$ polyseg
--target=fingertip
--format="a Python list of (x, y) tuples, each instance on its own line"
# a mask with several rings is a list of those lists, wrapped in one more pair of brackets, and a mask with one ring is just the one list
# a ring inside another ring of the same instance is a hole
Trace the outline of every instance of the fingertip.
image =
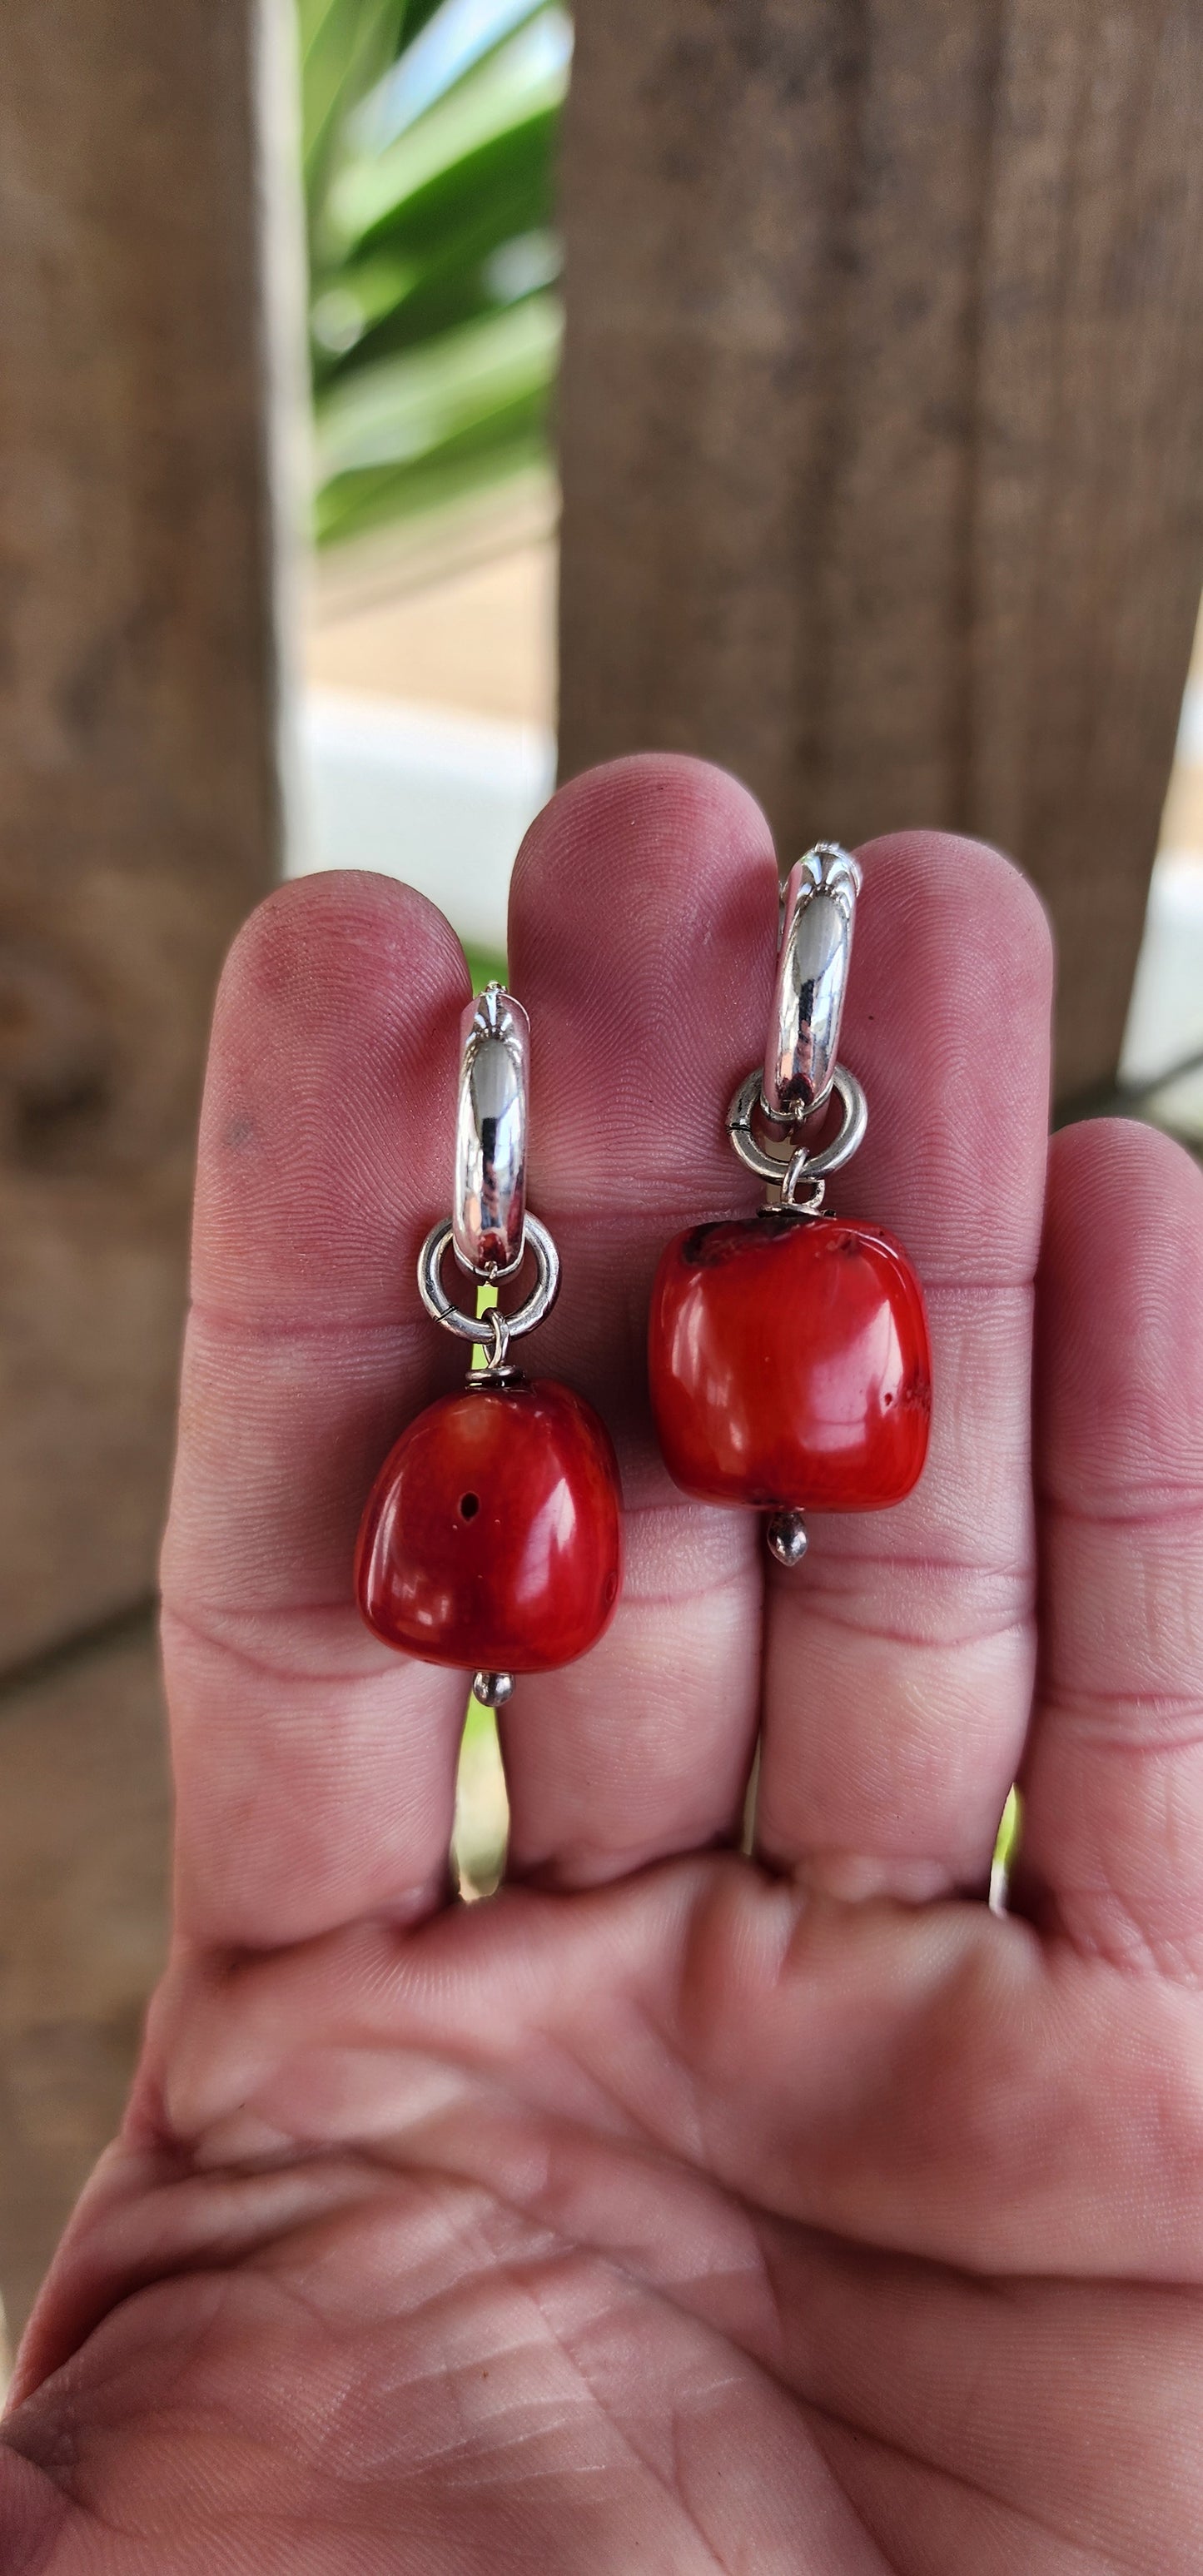
[(644, 829), (658, 814), (668, 832), (675, 834), (682, 826), (702, 832), (733, 830), (771, 848), (773, 840), (765, 814), (749, 787), (720, 765), (687, 754), (671, 752), (638, 752), (595, 765), (562, 784), (530, 825), (519, 856), (518, 869), (525, 867), (553, 834), (603, 831), (624, 820)]
[(988, 844), (934, 831), (907, 831), (870, 842), (860, 854), (864, 874), (843, 1051), (865, 1084), (870, 1104), (869, 1138), (852, 1177), (851, 1196), (902, 1233), (928, 1279), (985, 1278), (1028, 1284), (1035, 1266), (1042, 1206), (1050, 1092), (1053, 951), (1047, 916), (1035, 890), (1019, 870)]
[(1156, 1231), (1160, 1221), (1180, 1215), (1195, 1223), (1203, 1213), (1203, 1171), (1194, 1155), (1180, 1142), (1142, 1119), (1115, 1116), (1078, 1121), (1058, 1131), (1050, 1141), (1050, 1182), (1047, 1227), (1049, 1235), (1067, 1225), (1077, 1226), (1094, 1214), (1123, 1207), (1130, 1223)]
[(244, 924), (230, 952), (218, 994), (200, 1127), (193, 1268), (195, 1294), (230, 1309), (322, 1312), (350, 1295), (352, 1306), (376, 1299), (426, 1214), (431, 1162), (446, 1159), (453, 1118), (459, 1018), (472, 986), (460, 943), (438, 909), (412, 888), (366, 871), (329, 871), (293, 881), (269, 895)]
[(330, 869), (288, 880), (265, 897), (243, 922), (228, 952), (219, 987), (218, 1012), (221, 1017), (244, 1009), (324, 1016), (327, 995), (345, 960), (369, 961), (373, 982), (387, 984), (399, 958), (413, 964), (425, 980), (462, 991), (464, 999), (471, 984), (461, 944), (446, 918), (426, 896), (396, 879), (368, 870)]
[(672, 1200), (708, 1204), (739, 1182), (721, 1122), (732, 1085), (763, 1052), (778, 920), (778, 877), (769, 826), (752, 796), (725, 772), (683, 756), (649, 753), (585, 772), (562, 789), (530, 828), (516, 867), (509, 911), (512, 981), (532, 1013), (532, 1134), (537, 1136), (538, 1187), (562, 1208), (621, 1198), (652, 1213)]
[(536, 951), (563, 939), (563, 906), (585, 895), (601, 907), (616, 892), (627, 906), (649, 896), (664, 929), (671, 930), (671, 915), (659, 899), (669, 890), (680, 915), (682, 940), (693, 938), (698, 914), (735, 884), (746, 901), (750, 869), (776, 882), (776, 862), (769, 822), (751, 792), (729, 773), (709, 763), (674, 753), (639, 753), (583, 772), (560, 788), (528, 829), (515, 865), (510, 898), (511, 944)]
[(1050, 916), (1032, 880), (995, 845), (977, 838), (932, 830), (912, 829), (875, 838), (857, 850), (867, 892), (888, 897), (892, 907), (946, 907), (959, 923), (977, 922), (996, 971), (1005, 966), (1010, 977), (1019, 976), (1031, 988), (1032, 1006), (1048, 1014), (1055, 968), (1054, 940)]
[(1050, 1141), (1049, 1180), (1039, 1280), (1047, 1313), (1063, 1314), (1076, 1339), (1084, 1328), (1112, 1339), (1116, 1295), (1150, 1309), (1164, 1304), (1179, 1315), (1183, 1329), (1197, 1324), (1200, 1309), (1199, 1276), (1203, 1252), (1203, 1171), (1182, 1144), (1143, 1121), (1114, 1117), (1079, 1122), (1059, 1131)]

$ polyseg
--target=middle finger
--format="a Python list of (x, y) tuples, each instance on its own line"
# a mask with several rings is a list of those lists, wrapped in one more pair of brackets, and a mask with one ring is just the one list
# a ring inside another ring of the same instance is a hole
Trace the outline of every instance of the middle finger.
[(764, 1000), (771, 983), (777, 924), (777, 870), (767, 823), (750, 796), (729, 776), (691, 760), (648, 755), (591, 772), (564, 788), (532, 828), (517, 863), (511, 900), (510, 955), (515, 990), (530, 1010), (532, 1029), (531, 1199), (562, 1251), (564, 1291), (552, 1323), (539, 1334), (534, 1368), (561, 1374), (599, 1406), (617, 1441), (624, 1484), (627, 1573), (612, 1629), (582, 1662), (544, 1677), (523, 1677), (500, 1723), (511, 1804), (510, 1870), (552, 1885), (583, 1885), (734, 1834), (739, 1823), (759, 1714), (762, 1580), (756, 1517), (690, 1503), (672, 1487), (654, 1445), (647, 1403), (645, 1350), (650, 1282), (665, 1239), (687, 1223), (755, 1203), (756, 1186), (738, 1167), (723, 1136), (722, 1111), (736, 1079), (763, 1047)]

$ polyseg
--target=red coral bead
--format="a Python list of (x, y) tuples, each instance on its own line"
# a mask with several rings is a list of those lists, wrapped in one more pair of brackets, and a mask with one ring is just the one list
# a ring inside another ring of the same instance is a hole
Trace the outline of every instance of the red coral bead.
[(429, 1406), (402, 1434), (378, 1475), (361, 1525), (355, 1571), (357, 1599), (368, 1626), (388, 1644), (436, 1664), (524, 1673), (550, 1670), (581, 1656), (601, 1636), (613, 1613), (621, 1581), (621, 1521), (617, 1464), (607, 1430), (590, 1406), (558, 1381), (515, 1382), (504, 1388), (469, 1388)]
[(917, 1483), (927, 1451), (930, 1408), (930, 1350), (922, 1291), (910, 1262), (892, 1237), (866, 1224), (772, 1212), (750, 1220), (714, 1223), (675, 1238), (662, 1256), (652, 1295), (649, 1348), (651, 1394), (662, 1453), (675, 1482), (699, 1499), (774, 1508), (861, 1510), (895, 1504)]

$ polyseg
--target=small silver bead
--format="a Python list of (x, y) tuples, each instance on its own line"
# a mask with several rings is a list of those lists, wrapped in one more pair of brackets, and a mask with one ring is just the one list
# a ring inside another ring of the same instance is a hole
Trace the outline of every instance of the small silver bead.
[(513, 1674), (502, 1671), (478, 1670), (474, 1675), (472, 1687), (474, 1697), (483, 1705), (494, 1710), (503, 1707), (510, 1699), (514, 1686)]
[(803, 1515), (800, 1510), (782, 1510), (772, 1515), (768, 1522), (766, 1534), (769, 1551), (777, 1562), (786, 1569), (791, 1569), (800, 1564), (807, 1550), (808, 1540)]

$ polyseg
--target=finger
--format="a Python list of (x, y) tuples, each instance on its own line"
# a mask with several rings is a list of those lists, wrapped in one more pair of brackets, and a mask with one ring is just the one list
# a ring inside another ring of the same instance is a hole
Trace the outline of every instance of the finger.
[(375, 876), (317, 875), (273, 894), (240, 934), (221, 982), (203, 1114), (179, 1454), (164, 1562), (164, 1632), (178, 1792), (178, 1912), (183, 1931), (202, 1941), (262, 1946), (300, 1938), (374, 1907), (413, 1916), (437, 1900), (446, 1878), (464, 1678), (399, 1659), (369, 1637), (353, 1604), (352, 1561), (358, 1519), (373, 1475), (403, 1423), (457, 1371), (456, 1354), (418, 1304), (413, 1268), (423, 1232), (445, 1203), (461, 1011), (470, 989), (461, 951), (446, 923), (421, 897)]
[(1198, 1976), (1203, 1957), (1203, 1177), (1178, 1146), (1137, 1124), (1100, 1122), (1065, 1131), (1054, 1142), (1047, 1225), (1038, 1286), (1037, 1469), (1045, 1605), (1040, 1686), (1024, 1781), (1024, 1829), (1014, 1898), (1080, 1946), (1122, 1961)]
[(771, 1577), (758, 1833), (766, 1857), (848, 1897), (885, 1891), (916, 1900), (983, 1881), (1027, 1724), (1034, 1654), (1029, 1398), (1032, 1293), (1046, 1158), (1051, 961), (1047, 926), (1035, 893), (1000, 855), (980, 845), (929, 833), (879, 840), (862, 853), (865, 876), (842, 1053), (866, 1084), (871, 1116), (866, 1146), (831, 1190), (838, 1212), (878, 1220), (906, 1245), (927, 1290), (933, 1353), (932, 1436), (924, 1477), (908, 1501), (887, 1511), (814, 1517), (810, 1551), (798, 1573)]
[(563, 1254), (564, 1294), (530, 1365), (562, 1375), (600, 1406), (618, 1442), (627, 1504), (625, 1585), (611, 1631), (579, 1665), (519, 1687), (501, 1725), (511, 1800), (511, 1870), (558, 1884), (584, 1884), (737, 1830), (758, 1717), (762, 1594), (754, 1516), (690, 1504), (670, 1485), (652, 1438), (646, 1388), (646, 1318), (651, 1277), (667, 1236), (696, 1218), (755, 1202), (755, 1189), (730, 1152), (721, 1121), (733, 1084), (761, 1048), (777, 921), (777, 875), (767, 823), (747, 793), (723, 773), (680, 758), (628, 759), (581, 777), (561, 792), (532, 829), (515, 868), (510, 921), (511, 974), (532, 1020), (531, 1198)]

